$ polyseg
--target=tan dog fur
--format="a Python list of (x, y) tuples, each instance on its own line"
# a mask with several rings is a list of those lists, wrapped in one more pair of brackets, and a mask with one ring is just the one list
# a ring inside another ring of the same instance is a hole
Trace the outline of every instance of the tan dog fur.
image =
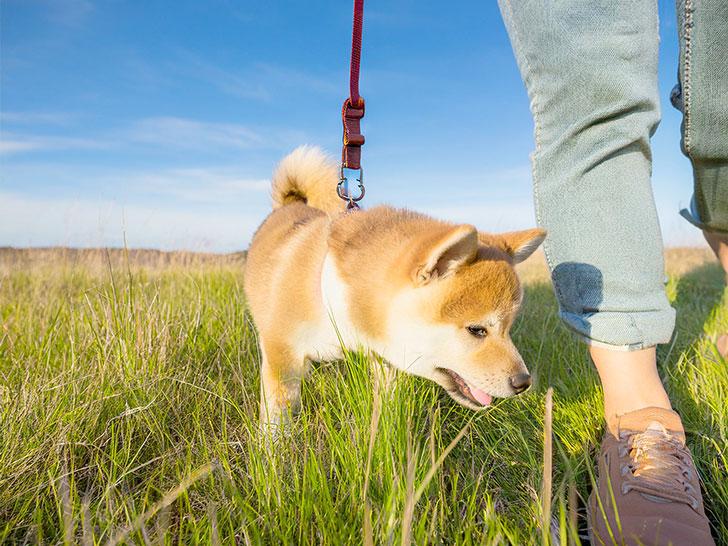
[(413, 212), (384, 206), (345, 214), (346, 203), (337, 196), (338, 167), (316, 148), (301, 147), (285, 158), (274, 172), (272, 194), (273, 210), (253, 237), (246, 264), (245, 283), (248, 304), (259, 333), (261, 353), (261, 424), (277, 426), (300, 408), (300, 385), (308, 361), (340, 359), (343, 346), (354, 351), (363, 346), (382, 356), (392, 367), (436, 381), (459, 403), (477, 410), (485, 406), (472, 393), (489, 403), (490, 397), (509, 397), (520, 391), (531, 381), (523, 361), (508, 334), (521, 303), (522, 291), (513, 266), (527, 257), (543, 242), (545, 230), (535, 229), (498, 235), (479, 234), (473, 226), (452, 224)]

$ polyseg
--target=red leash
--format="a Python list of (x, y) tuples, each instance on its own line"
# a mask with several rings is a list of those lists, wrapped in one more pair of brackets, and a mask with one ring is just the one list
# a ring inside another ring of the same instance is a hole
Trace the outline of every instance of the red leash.
[[(356, 202), (364, 197), (363, 172), (361, 165), (361, 147), (365, 141), (365, 137), (361, 134), (360, 121), (365, 112), (365, 105), (364, 100), (359, 94), (359, 75), (361, 52), (362, 26), (363, 16), (363, 0), (354, 0), (354, 12), (351, 63), (350, 72), (350, 96), (345, 101), (342, 108), (343, 136), (342, 158), (340, 173), (340, 181), (337, 187), (337, 192), (340, 197), (349, 202), (348, 208), (358, 208)], [(358, 184), (361, 194), (355, 198), (348, 194), (345, 185), (347, 179), (344, 175), (344, 169), (359, 170)]]

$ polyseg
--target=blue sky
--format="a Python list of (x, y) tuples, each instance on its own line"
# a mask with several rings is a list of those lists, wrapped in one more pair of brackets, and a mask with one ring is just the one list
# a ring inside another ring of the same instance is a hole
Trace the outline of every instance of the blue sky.
[[(128, 246), (227, 252), (247, 248), (253, 232), (269, 211), (268, 182), (274, 163), (300, 144), (317, 144), (338, 156), (341, 138), (340, 106), (348, 92), (352, 5), (350, 1), (246, 2), (227, 0), (3, 0), (0, 16), (0, 245), (121, 246), (125, 230)], [(366, 206), (389, 203), (472, 224), (485, 231), (503, 231), (534, 226), (528, 153), (533, 149), (533, 126), (527, 98), (496, 3), (392, 0), (366, 0), (360, 89), (367, 102), (367, 114), (362, 123), (367, 142), (362, 152), (367, 188)], [(679, 153), (679, 116), (667, 100), (676, 73), (677, 45), (673, 2), (661, 2), (660, 86), (664, 119), (653, 140), (653, 182), (666, 245), (700, 244), (700, 234), (677, 215), (692, 194), (689, 162)]]

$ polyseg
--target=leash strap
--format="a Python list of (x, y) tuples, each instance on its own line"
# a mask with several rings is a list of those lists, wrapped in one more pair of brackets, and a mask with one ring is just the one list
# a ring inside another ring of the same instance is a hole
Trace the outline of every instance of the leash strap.
[(350, 75), (350, 96), (345, 101), (342, 108), (343, 134), (342, 161), (342, 179), (344, 168), (357, 170), (361, 169), (361, 147), (365, 141), (364, 137), (361, 133), (360, 122), (365, 112), (365, 105), (364, 100), (359, 94), (359, 76), (361, 52), (362, 27), (363, 15), (363, 0), (354, 0), (354, 7), (352, 47)]

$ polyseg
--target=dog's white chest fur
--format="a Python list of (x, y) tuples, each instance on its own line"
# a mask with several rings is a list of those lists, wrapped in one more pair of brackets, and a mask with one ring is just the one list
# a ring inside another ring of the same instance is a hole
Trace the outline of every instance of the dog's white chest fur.
[(351, 321), (349, 311), (349, 292), (350, 288), (341, 277), (330, 254), (327, 254), (323, 264), (321, 278), (321, 293), (327, 316), (323, 317), (319, 327), (320, 336), (316, 348), (320, 358), (341, 358), (341, 344), (348, 349), (357, 349), (361, 341)]
[[(326, 342), (316, 349), (320, 358), (341, 358), (341, 353), (337, 356), (325, 349), (334, 343), (343, 345), (346, 349), (355, 351), (361, 349), (370, 350), (382, 356), (393, 366), (416, 374), (420, 372), (419, 367), (426, 363), (421, 360), (421, 352), (412, 348), (432, 344), (432, 332), (425, 326), (413, 330), (419, 334), (413, 339), (410, 331), (413, 324), (419, 324), (419, 317), (403, 312), (400, 317), (395, 313), (394, 327), (388, 329), (385, 339), (371, 339), (355, 328), (350, 317), (351, 301), (350, 292), (354, 289), (341, 276), (331, 255), (327, 254), (323, 265), (321, 279), (321, 291), (325, 308), (328, 315), (325, 319), (326, 324), (321, 330), (328, 328), (328, 332), (325, 336)], [(413, 295), (411, 291), (391, 302), (391, 308), (398, 309), (402, 300)]]

